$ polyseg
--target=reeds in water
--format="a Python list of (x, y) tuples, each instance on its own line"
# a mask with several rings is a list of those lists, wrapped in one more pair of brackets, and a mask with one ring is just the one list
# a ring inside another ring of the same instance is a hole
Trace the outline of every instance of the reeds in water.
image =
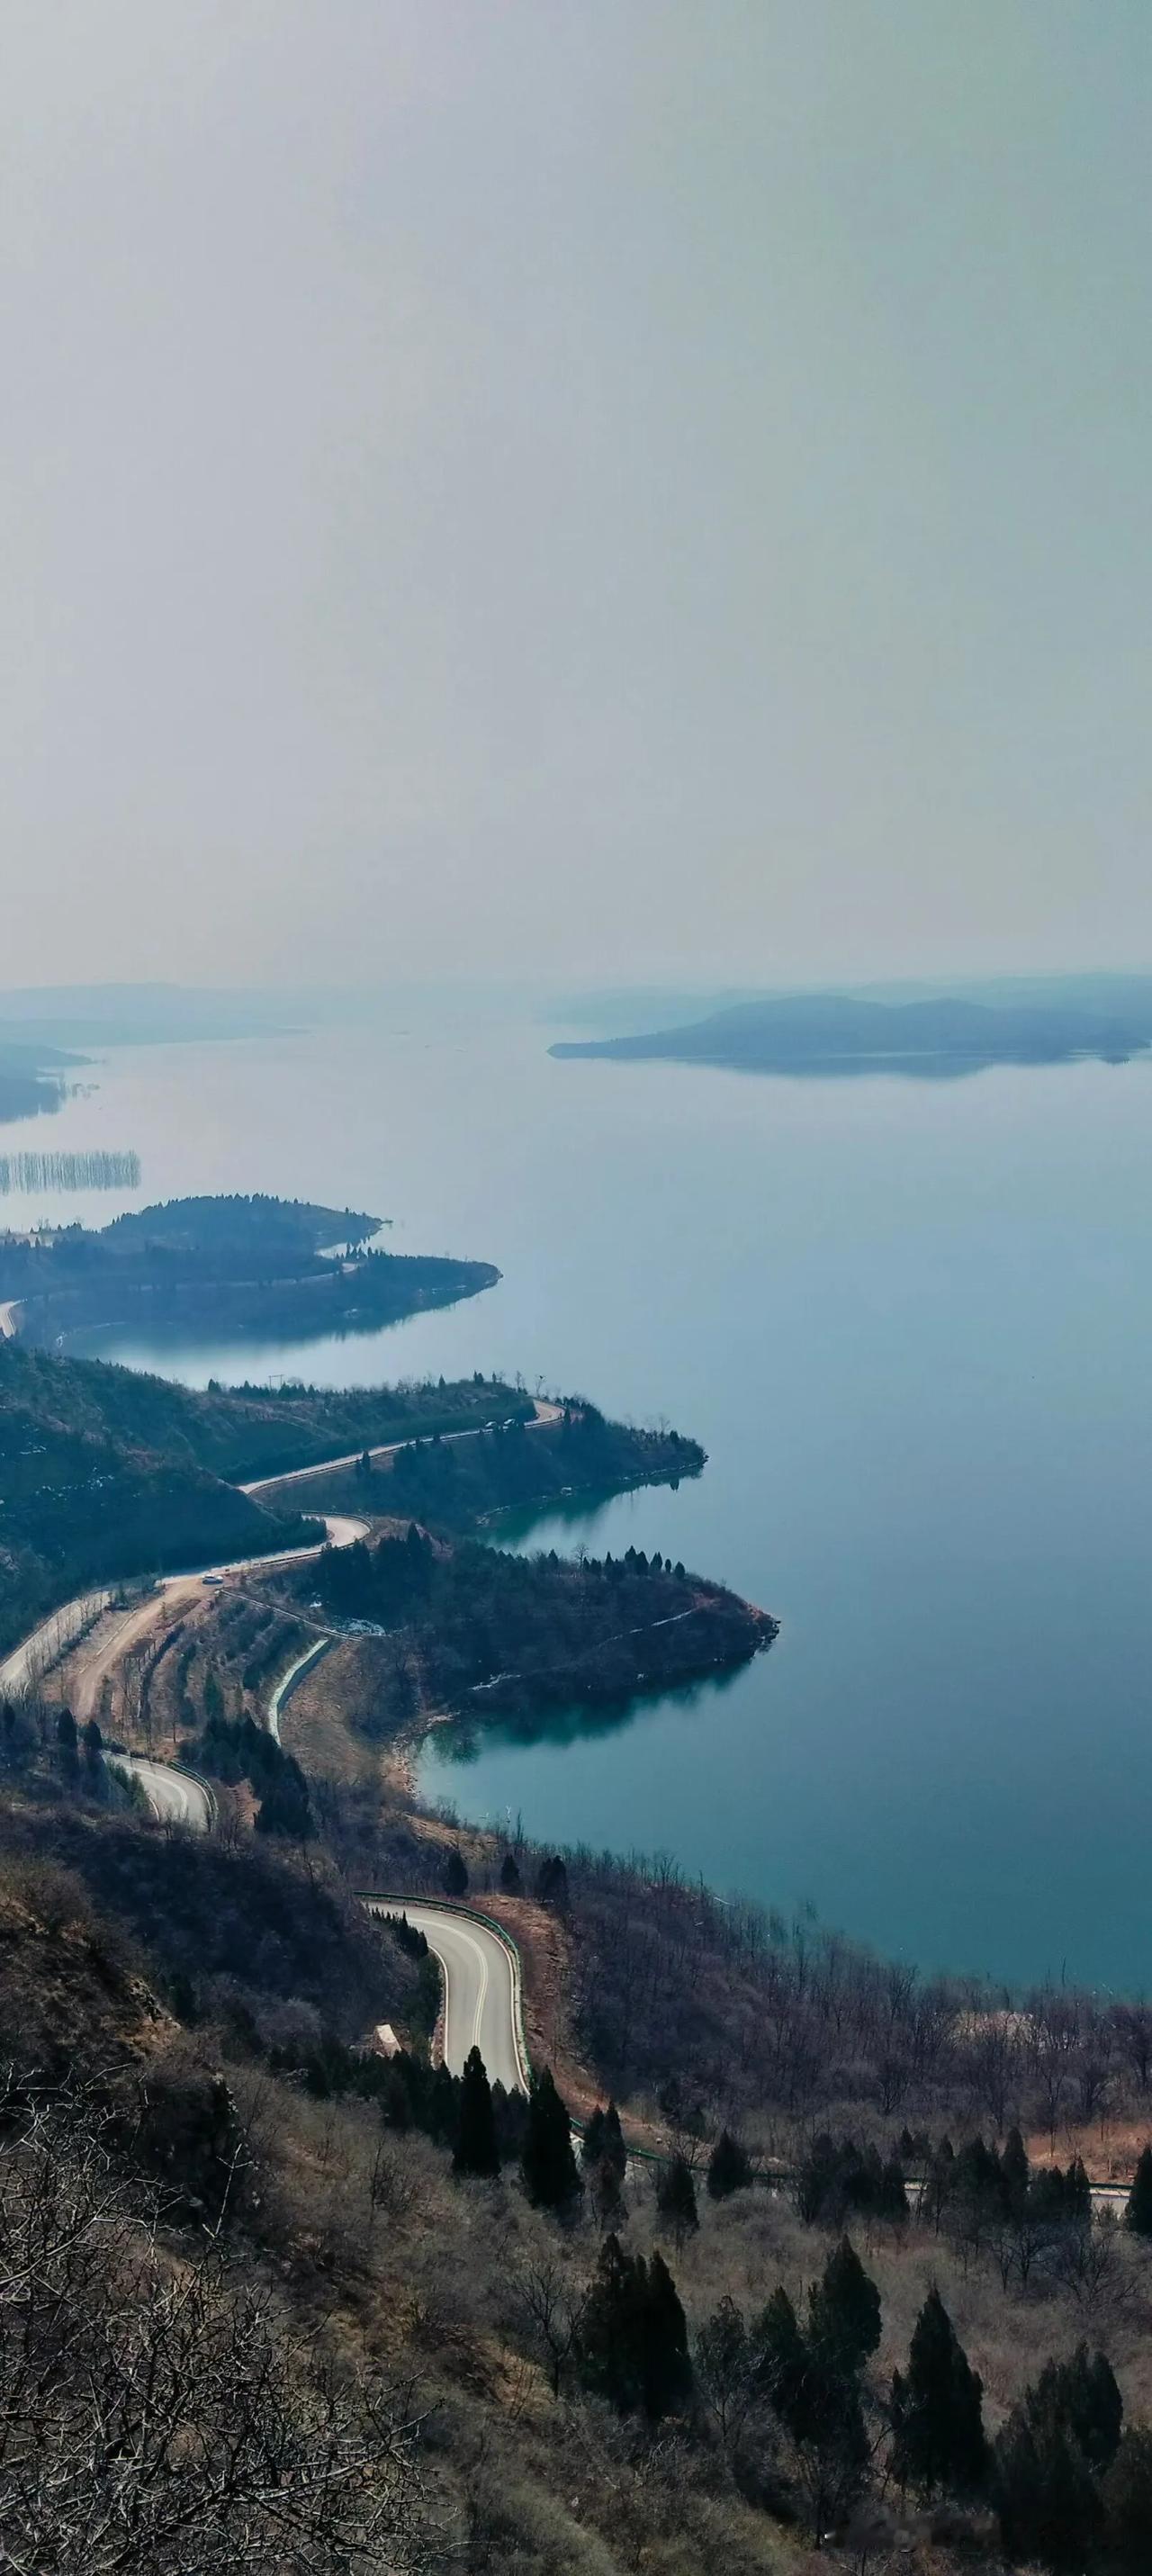
[(48, 1191), (75, 1192), (139, 1188), (141, 1175), (140, 1158), (135, 1152), (24, 1152), (0, 1156), (0, 1194)]

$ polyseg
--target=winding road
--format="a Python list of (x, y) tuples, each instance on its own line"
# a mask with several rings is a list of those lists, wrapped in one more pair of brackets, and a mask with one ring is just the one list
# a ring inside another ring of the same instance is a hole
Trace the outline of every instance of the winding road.
[(184, 1827), (194, 1832), (207, 1834), (215, 1823), (216, 1808), (213, 1793), (198, 1777), (167, 1764), (141, 1756), (106, 1752), (104, 1758), (107, 1767), (123, 1778), (137, 1781), (157, 1821)]
[[(373, 1463), (393, 1457), (409, 1445), (416, 1434), (410, 1433), (404, 1439), (324, 1460), (296, 1469), (289, 1469), (248, 1482), (239, 1489), (250, 1496), (287, 1483), (295, 1483), (341, 1470), (355, 1468), (365, 1453)], [(525, 1431), (531, 1431), (562, 1420), (563, 1407), (551, 1400), (534, 1399), (534, 1415), (524, 1423)], [(475, 1438), (491, 1426), (485, 1423), (442, 1435), (442, 1444), (446, 1445)]]
[(451, 2073), (460, 2075), (471, 2047), (479, 2047), (490, 2080), (498, 2081), (509, 2091), (528, 2091), (528, 2068), (521, 2038), (519, 1959), (510, 1943), (478, 1917), (447, 1906), (376, 1896), (364, 1900), (375, 1916), (405, 1914), (410, 1925), (422, 1931), (441, 1966), (444, 1989), (443, 2022), (443, 2058)]
[[(490, 1926), (451, 1907), (381, 1897), (364, 1900), (375, 1915), (401, 1911), (423, 1932), (441, 1967), (444, 1985), (443, 2054), (450, 2071), (460, 2074), (471, 2047), (479, 2046), (489, 2076), (510, 2091), (528, 2089), (528, 2067), (522, 2039), (519, 1959), (512, 1945)], [(123, 1658), (157, 1626), (201, 1597), (206, 1576), (221, 1578), (308, 1559), (321, 1552), (318, 1544), (165, 1576), (109, 1627), (102, 1622), (116, 1595), (111, 1587), (90, 1590), (57, 1609), (0, 1662), (0, 1695), (17, 1698), (29, 1692), (65, 1651), (73, 1652), (69, 1691), (74, 1716), (83, 1721), (98, 1711), (103, 1684)], [(216, 1818), (213, 1791), (194, 1775), (148, 1757), (118, 1752), (104, 1755), (111, 1769), (136, 1780), (158, 1821), (200, 1833), (210, 1832)], [(325, 1636), (309, 1646), (276, 1684), (267, 1710), (269, 1729), (278, 1740), (280, 1711), (295, 1682), (332, 1642)], [(240, 1490), (252, 1496), (276, 1486), (355, 1465), (359, 1452), (246, 1483)], [(325, 1520), (325, 1545), (346, 1546), (368, 1534), (369, 1523), (346, 1515), (317, 1515)], [(538, 1399), (528, 1430), (559, 1420), (561, 1407)], [(374, 1447), (368, 1454), (376, 1461), (396, 1454), (406, 1441)], [(0, 1308), (0, 1336), (13, 1330), (12, 1308)], [(487, 1424), (445, 1436), (453, 1440), (475, 1438)]]
[(90, 1647), (83, 1645), (83, 1634), (111, 1604), (115, 1596), (111, 1588), (89, 1591), (59, 1608), (0, 1662), (0, 1695), (18, 1697), (29, 1691), (72, 1640), (77, 1640), (70, 1689), (73, 1713), (81, 1721), (97, 1713), (102, 1683), (124, 1656), (170, 1614), (189, 1607), (202, 1596), (206, 1576), (219, 1578), (304, 1561), (320, 1553), (322, 1544), (339, 1548), (367, 1535), (369, 1523), (346, 1516), (323, 1516), (327, 1540), (311, 1547), (290, 1549), (163, 1577), (110, 1628), (93, 1637)]

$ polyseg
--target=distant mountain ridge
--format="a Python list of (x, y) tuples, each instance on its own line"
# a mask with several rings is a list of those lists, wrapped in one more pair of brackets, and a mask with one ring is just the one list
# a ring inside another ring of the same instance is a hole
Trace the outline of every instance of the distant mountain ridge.
[(554, 1057), (597, 1057), (623, 1061), (664, 1060), (751, 1070), (802, 1073), (863, 1071), (882, 1069), (945, 1073), (1002, 1063), (1045, 1064), (1087, 1056), (1121, 1063), (1152, 1045), (1152, 990), (1150, 986), (1145, 1011), (1131, 1007), (1122, 1015), (1061, 1003), (997, 1006), (949, 997), (894, 1004), (839, 994), (795, 995), (742, 1003), (681, 1027), (593, 1040), (557, 1042), (549, 1051)]

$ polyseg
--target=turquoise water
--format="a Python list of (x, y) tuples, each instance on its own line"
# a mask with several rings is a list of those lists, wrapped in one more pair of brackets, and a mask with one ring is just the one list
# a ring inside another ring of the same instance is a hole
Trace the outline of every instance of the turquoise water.
[(427, 1026), (196, 1048), (118, 1051), (98, 1072), (99, 1090), (53, 1121), (53, 1146), (127, 1145), (142, 1153), (142, 1193), (90, 1202), (92, 1219), (176, 1190), (258, 1187), (368, 1206), (395, 1218), (394, 1248), (479, 1255), (501, 1265), (502, 1285), (477, 1301), (379, 1334), (307, 1345), (93, 1346), (188, 1378), (305, 1374), (326, 1383), (483, 1366), (578, 1391), (641, 1421), (665, 1416), (705, 1441), (709, 1467), (675, 1494), (651, 1490), (537, 1528), (528, 1544), (659, 1547), (729, 1581), (783, 1620), (779, 1643), (732, 1681), (604, 1721), (573, 1714), (531, 1734), (492, 1727), (457, 1760), (441, 1732), (424, 1757), (424, 1787), (472, 1815), (518, 1815), (534, 1835), (674, 1853), (688, 1870), (784, 1906), (798, 1901), (887, 1951), (1013, 1977), (1068, 1973), (1135, 1991), (1152, 1982), (1152, 1688), (1148, 1505), (1152, 1400), (1147, 1353), (1152, 1065), (990, 1071), (956, 1083), (783, 1081), (670, 1066), (552, 1062), (544, 1028)]

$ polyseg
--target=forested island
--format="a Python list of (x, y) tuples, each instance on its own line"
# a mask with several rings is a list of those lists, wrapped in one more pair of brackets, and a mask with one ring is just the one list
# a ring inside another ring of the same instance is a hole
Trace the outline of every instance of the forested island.
[(24, 1341), (53, 1346), (79, 1330), (134, 1325), (160, 1331), (197, 1325), (231, 1334), (281, 1332), (303, 1337), (337, 1331), (363, 1331), (479, 1292), (496, 1283), (500, 1273), (489, 1263), (387, 1253), (374, 1245), (382, 1220), (364, 1213), (259, 1195), (185, 1198), (124, 1215), (99, 1230), (74, 1224), (28, 1235), (0, 1234), (0, 1301), (13, 1304), (15, 1327)]
[(686, 1025), (651, 1032), (555, 1043), (548, 1052), (559, 1058), (604, 1058), (619, 1061), (661, 1060), (743, 1070), (814, 1075), (885, 1071), (930, 1076), (953, 1075), (999, 1064), (1041, 1065), (1087, 1056), (1120, 1063), (1152, 1044), (1152, 996), (1126, 992), (1122, 1010), (1071, 998), (1038, 1003), (992, 1005), (951, 997), (890, 1003), (837, 994), (788, 995), (738, 1004)]

